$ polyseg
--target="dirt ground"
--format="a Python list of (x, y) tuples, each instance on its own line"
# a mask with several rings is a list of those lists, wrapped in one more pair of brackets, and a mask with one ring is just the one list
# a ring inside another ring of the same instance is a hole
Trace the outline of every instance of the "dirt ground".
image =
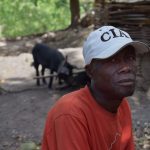
[[(64, 31), (46, 34), (34, 37), (26, 37), (22, 39), (19, 38), (15, 40), (4, 40), (4, 39), (0, 41), (0, 85), (1, 89), (0, 102), (0, 150), (21, 150), (22, 143), (35, 143), (36, 145), (40, 145), (46, 116), (48, 111), (53, 105), (59, 97), (71, 91), (76, 89), (72, 87), (68, 88), (60, 88), (56, 82), (54, 84), (52, 90), (49, 90), (46, 85), (44, 85), (37, 87), (33, 78), (35, 76), (35, 72), (34, 68), (30, 65), (32, 61), (32, 57), (31, 53), (32, 46), (37, 42), (44, 42), (51, 46), (58, 48), (68, 48), (81, 47), (84, 38), (91, 29), (91, 28), (84, 30)], [(134, 137), (135, 137), (136, 147), (137, 150), (146, 150), (150, 149), (150, 114), (149, 116), (150, 108), (150, 89), (147, 89), (147, 91), (143, 91), (137, 88), (133, 96), (129, 98), (129, 103), (131, 104), (133, 121)]]

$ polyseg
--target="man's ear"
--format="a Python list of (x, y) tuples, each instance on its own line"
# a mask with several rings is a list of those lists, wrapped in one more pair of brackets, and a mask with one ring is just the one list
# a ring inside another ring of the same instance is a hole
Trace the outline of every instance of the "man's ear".
[(93, 72), (92, 65), (90, 64), (88, 65), (86, 65), (85, 68), (87, 74), (91, 79), (93, 75)]

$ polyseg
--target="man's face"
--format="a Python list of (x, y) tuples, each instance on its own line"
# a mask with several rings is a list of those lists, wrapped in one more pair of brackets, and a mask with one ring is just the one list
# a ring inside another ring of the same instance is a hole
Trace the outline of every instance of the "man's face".
[(136, 72), (136, 56), (134, 48), (130, 46), (127, 46), (115, 55), (107, 59), (101, 60), (97, 59), (93, 59), (89, 67), (90, 68), (88, 72), (96, 89), (104, 94), (107, 94), (113, 97), (117, 97), (120, 98), (132, 95), (134, 91), (135, 86)]

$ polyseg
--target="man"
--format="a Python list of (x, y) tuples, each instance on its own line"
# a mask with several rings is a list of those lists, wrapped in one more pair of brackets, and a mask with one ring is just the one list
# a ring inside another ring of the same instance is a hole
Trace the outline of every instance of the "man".
[(70, 93), (62, 97), (56, 104), (49, 113), (48, 116), (45, 128), (42, 145), (42, 150), (134, 150), (134, 145), (132, 131), (131, 112), (127, 101), (125, 97), (132, 95), (134, 91), (136, 74), (136, 53), (143, 53), (149, 51), (149, 47), (141, 42), (137, 42), (132, 40), (128, 33), (112, 26), (103, 26), (90, 34), (84, 44), (83, 49), (83, 54), (85, 62), (85, 68), (87, 73), (91, 79), (91, 83), (80, 90)]

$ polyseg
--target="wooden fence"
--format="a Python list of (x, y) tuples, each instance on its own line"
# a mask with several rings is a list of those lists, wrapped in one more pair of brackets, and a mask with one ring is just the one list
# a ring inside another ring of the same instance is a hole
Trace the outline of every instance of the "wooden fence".
[(150, 46), (150, 2), (137, 2), (135, 3), (106, 3), (103, 8), (96, 8), (100, 10), (96, 12), (96, 18), (99, 17), (100, 17), (99, 21), (96, 21), (95, 23), (95, 27), (97, 28), (99, 26), (106, 24), (115, 26), (120, 28), (128, 32), (129, 32), (133, 39), (142, 41), (146, 43)]

